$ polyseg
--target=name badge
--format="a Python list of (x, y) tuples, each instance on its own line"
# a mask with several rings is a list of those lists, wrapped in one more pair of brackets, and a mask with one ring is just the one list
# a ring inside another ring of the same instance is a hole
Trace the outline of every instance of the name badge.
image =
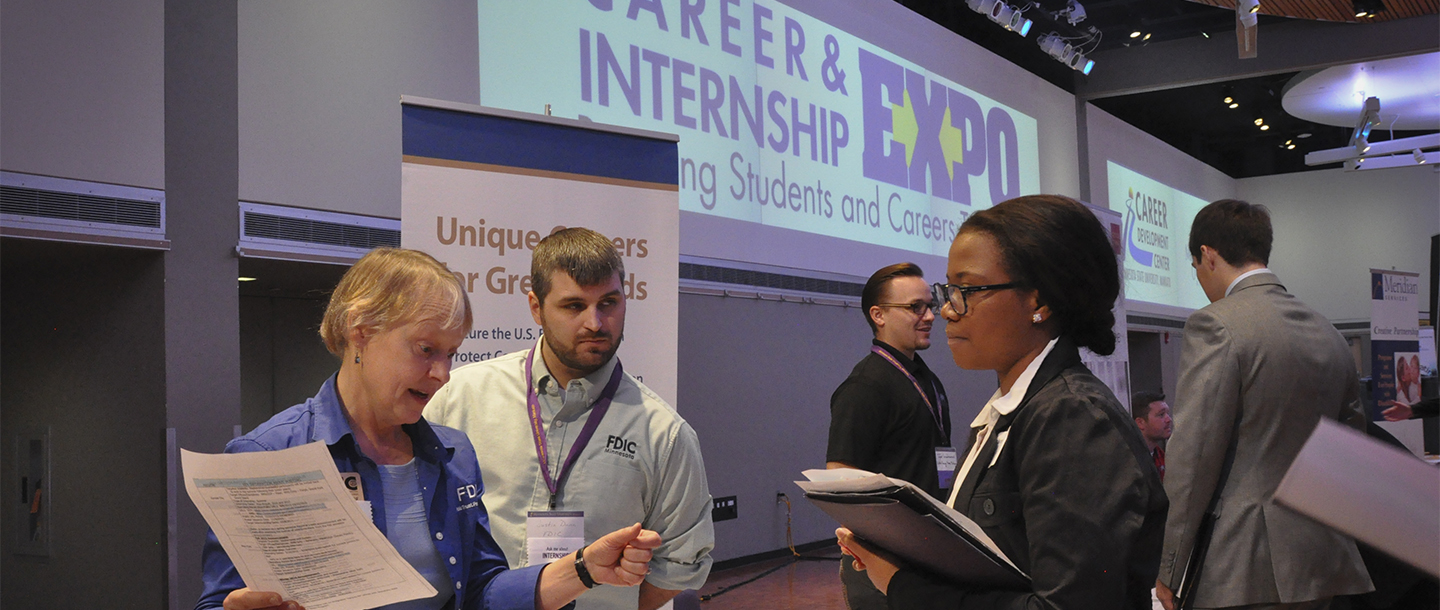
[(526, 530), (529, 566), (543, 565), (579, 550), (584, 546), (584, 511), (529, 511), (527, 515)]
[(340, 473), (343, 485), (367, 516), (373, 520), (373, 508), (369, 501), (364, 500), (363, 487), (359, 473)]
[(340, 473), (341, 478), (345, 488), (350, 494), (355, 501), (363, 501), (364, 497), (361, 479), (359, 473)]
[(955, 472), (958, 462), (958, 453), (956, 449), (952, 447), (936, 447), (936, 462), (937, 472), (939, 476), (939, 486), (946, 489), (951, 488), (954, 480)]

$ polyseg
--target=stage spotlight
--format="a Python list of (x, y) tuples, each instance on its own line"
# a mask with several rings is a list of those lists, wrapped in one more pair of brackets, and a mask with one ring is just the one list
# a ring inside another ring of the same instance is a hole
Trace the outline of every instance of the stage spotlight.
[(1033, 24), (1032, 20), (1025, 18), (1021, 12), (1016, 11), (1009, 20), (1008, 24), (1002, 24), (1012, 31), (1016, 32), (1023, 37), (1027, 36), (1030, 29)]
[(1038, 41), (1040, 48), (1049, 55), (1056, 58), (1060, 58), (1066, 44), (1066, 42), (1053, 33), (1041, 37)]
[(1377, 97), (1369, 97), (1365, 101), (1350, 140), (1350, 144), (1362, 154), (1370, 149), (1368, 137), (1373, 127), (1379, 123), (1380, 101)]
[(1132, 32), (1129, 37), (1133, 39), (1141, 36), (1142, 32), (1138, 31), (1132, 31)]
[(1228, 108), (1233, 109), (1238, 108), (1239, 104), (1235, 102), (1231, 102), (1228, 106)]
[(1086, 19), (1086, 12), (1083, 6), (1075, 0), (1068, 0), (1066, 8), (1058, 13), (1057, 16), (1063, 16), (1071, 26), (1075, 26)]
[(1041, 50), (1072, 69), (1079, 71), (1087, 76), (1093, 69), (1095, 62), (1087, 57), (1072, 45), (1069, 44), (1055, 32), (1051, 32), (1039, 37), (1037, 42)]
[(1292, 143), (1287, 143), (1286, 145), (1286, 149), (1289, 150), (1294, 150), (1296, 147), (1296, 145)]
[(1270, 125), (1263, 124), (1259, 126), (1262, 131), (1267, 131), (1270, 129)]
[(1253, 14), (1258, 12), (1260, 8), (1260, 4), (1259, 0), (1240, 0), (1237, 7), (1241, 12)]
[(1151, 37), (1152, 33), (1147, 33), (1141, 38), (1142, 42), (1144, 41), (1148, 41)]
[(1253, 123), (1257, 126), (1261, 126), (1264, 122), (1263, 118), (1262, 117), (1258, 117), (1254, 119)]
[(1423, 164), (1427, 162), (1426, 157), (1422, 150), (1417, 148), (1412, 151), (1413, 157), (1417, 164)]
[(1025, 37), (1033, 25), (1033, 21), (1024, 17), (1024, 12), (1000, 0), (966, 0), (966, 6), (979, 13), (983, 14), (996, 23)]

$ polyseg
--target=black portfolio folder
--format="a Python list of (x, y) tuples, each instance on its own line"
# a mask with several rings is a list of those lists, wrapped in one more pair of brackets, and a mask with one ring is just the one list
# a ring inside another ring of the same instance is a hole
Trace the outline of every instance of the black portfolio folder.
[(805, 491), (807, 499), (863, 540), (895, 555), (914, 567), (921, 568), (953, 582), (993, 588), (1025, 590), (1030, 586), (1029, 578), (1000, 553), (979, 540), (972, 532), (980, 532), (979, 527), (959, 514), (952, 511), (912, 485), (908, 484), (866, 491)]

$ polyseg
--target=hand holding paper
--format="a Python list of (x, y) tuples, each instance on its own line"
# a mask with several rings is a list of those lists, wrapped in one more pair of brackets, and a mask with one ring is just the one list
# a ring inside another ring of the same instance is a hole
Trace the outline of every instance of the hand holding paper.
[(282, 602), (280, 594), (274, 592), (256, 591), (252, 590), (247, 587), (232, 591), (224, 601), (224, 610), (305, 610), (304, 607), (293, 601)]

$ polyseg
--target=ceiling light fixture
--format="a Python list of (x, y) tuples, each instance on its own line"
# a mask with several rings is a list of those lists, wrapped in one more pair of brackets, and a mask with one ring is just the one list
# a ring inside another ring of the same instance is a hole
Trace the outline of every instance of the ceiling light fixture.
[(1086, 19), (1086, 12), (1083, 6), (1075, 0), (1069, 0), (1065, 9), (1057, 13), (1057, 16), (1063, 16), (1071, 26), (1075, 26)]
[(1417, 148), (1412, 151), (1412, 155), (1415, 160), (1417, 164), (1423, 164), (1427, 162), (1426, 156), (1421, 149)]
[(1268, 131), (1270, 129), (1270, 125), (1264, 124), (1263, 124), (1259, 126), (1260, 130), (1264, 131)]
[(1367, 139), (1373, 127), (1379, 123), (1380, 101), (1377, 97), (1368, 97), (1364, 102), (1361, 113), (1358, 119), (1350, 141), (1353, 146), (1360, 140)]
[(1236, 102), (1231, 102), (1228, 106), (1228, 108), (1233, 109), (1238, 108), (1239, 104)]
[(1027, 35), (1033, 24), (1032, 20), (1024, 17), (1024, 11), (998, 0), (966, 0), (967, 7), (974, 11), (982, 14), (1003, 27), (1019, 34), (1023, 37)]
[(1072, 69), (1079, 71), (1088, 76), (1096, 63), (1078, 51), (1074, 46), (1069, 44), (1055, 32), (1050, 32), (1040, 37), (1038, 41), (1041, 50)]
[(242, 277), (238, 277), (238, 281), (241, 282), (247, 282), (256, 281), (256, 279), (258, 278), (241, 276)]
[[(1381, 141), (1373, 143), (1357, 138), (1356, 142), (1337, 148), (1313, 151), (1306, 154), (1304, 163), (1309, 166), (1323, 165), (1330, 163), (1344, 162), (1347, 169), (1359, 169), (1357, 161), (1364, 161), (1365, 169), (1413, 166), (1423, 157), (1426, 164), (1440, 164), (1440, 152), (1424, 153), (1428, 149), (1440, 149), (1440, 133)], [(1422, 152), (1421, 157), (1415, 157), (1415, 150)]]
[(1145, 33), (1141, 40), (1143, 41), (1147, 41), (1151, 38), (1152, 34), (1150, 33)]
[(1352, 0), (1352, 7), (1356, 18), (1373, 18), (1379, 13), (1385, 10), (1383, 0)]
[(1294, 150), (1296, 147), (1296, 145), (1292, 143), (1287, 143), (1285, 147), (1288, 150)]
[(1209, 39), (1210, 37), (1211, 36), (1207, 33), (1202, 31), (1201, 34), (1204, 38)]
[(1257, 13), (1260, 9), (1260, 4), (1259, 0), (1240, 0), (1237, 7), (1243, 12), (1253, 14)]

